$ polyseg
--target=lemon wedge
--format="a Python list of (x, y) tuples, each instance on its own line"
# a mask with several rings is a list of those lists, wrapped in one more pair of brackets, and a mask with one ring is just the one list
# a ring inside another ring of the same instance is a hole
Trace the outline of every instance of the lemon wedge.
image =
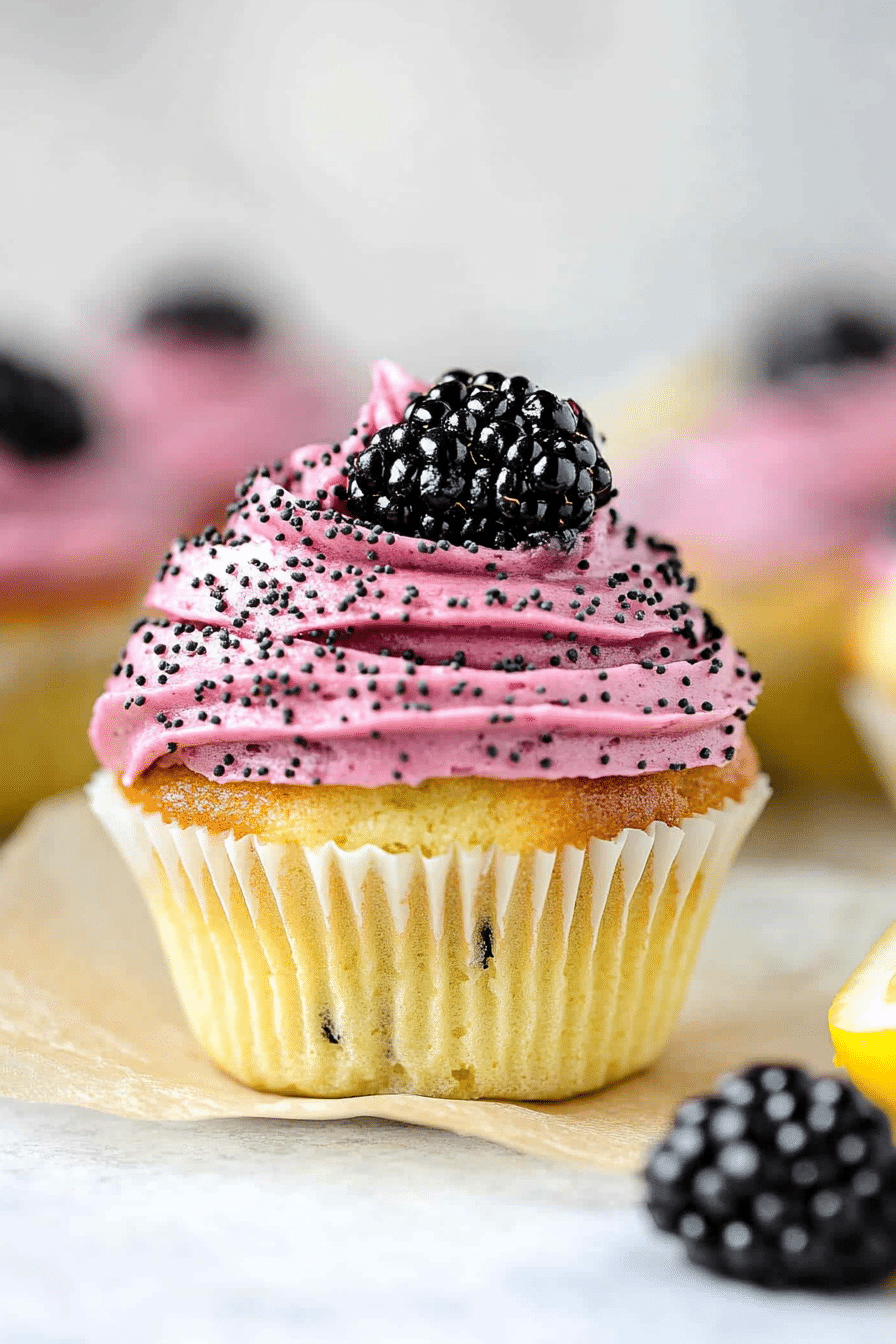
[(829, 1027), (835, 1050), (835, 1063), (846, 1070), (856, 1085), (865, 1095), (888, 1113), (892, 1122), (896, 1125), (896, 923), (877, 942), (836, 996), (829, 1012)]

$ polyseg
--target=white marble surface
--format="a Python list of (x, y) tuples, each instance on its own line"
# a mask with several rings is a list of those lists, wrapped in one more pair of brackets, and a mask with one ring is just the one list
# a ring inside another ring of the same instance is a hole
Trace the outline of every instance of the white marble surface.
[(58, 1344), (163, 1341), (167, 1344), (294, 1343), (509, 1341), (519, 1344), (657, 1340), (705, 1344), (765, 1341), (830, 1344), (892, 1332), (893, 1298), (881, 1293), (836, 1300), (769, 1294), (713, 1279), (685, 1265), (674, 1244), (652, 1232), (636, 1203), (638, 1183), (530, 1159), (472, 1140), (375, 1121), (315, 1125), (289, 1122), (222, 1122), (187, 1125), (138, 1124), (81, 1110), (0, 1103), (0, 1339), (6, 1344)]

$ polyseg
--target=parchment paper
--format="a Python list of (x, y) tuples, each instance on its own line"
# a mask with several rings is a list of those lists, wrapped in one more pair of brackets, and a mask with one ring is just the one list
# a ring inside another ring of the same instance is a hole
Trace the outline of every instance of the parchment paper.
[[(372, 1115), (439, 1128), (609, 1170), (636, 1169), (682, 1097), (707, 1088), (722, 1071), (760, 1059), (787, 1059), (829, 1069), (832, 1059), (825, 1018), (830, 997), (881, 931), (896, 917), (896, 897), (887, 859), (840, 870), (777, 858), (794, 829), (792, 821), (766, 832), (768, 856), (754, 857), (734, 872), (720, 901), (681, 1025), (662, 1061), (646, 1073), (593, 1095), (561, 1103), (528, 1104), (457, 1101), (401, 1096), (335, 1100), (282, 1098), (253, 1092), (218, 1072), (194, 1042), (179, 1009), (151, 923), (133, 881), (78, 793), (43, 803), (0, 852), (0, 1095), (29, 1101), (73, 1104), (142, 1119), (193, 1120), (214, 1117), (269, 1117), (319, 1120)], [(879, 854), (888, 856), (890, 830), (896, 851), (896, 824), (884, 813), (875, 831)], [(861, 828), (848, 816), (831, 820), (854, 837)], [(824, 833), (834, 854), (839, 849), (827, 828)]]

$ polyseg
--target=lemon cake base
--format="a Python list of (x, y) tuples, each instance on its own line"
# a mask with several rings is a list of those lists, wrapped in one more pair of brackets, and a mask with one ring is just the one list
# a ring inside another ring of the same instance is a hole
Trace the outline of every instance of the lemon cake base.
[(677, 1018), (698, 947), (721, 882), (770, 791), (749, 747), (739, 766), (744, 778), (714, 806), (668, 823), (661, 820), (546, 848), (453, 842), (435, 854), (418, 845), (390, 850), (367, 841), (352, 848), (311, 836), (272, 839), (168, 819), (128, 797), (114, 776), (103, 771), (90, 783), (91, 804), (136, 874), (152, 912), (192, 1031), (222, 1069), (253, 1088), (298, 1095), (337, 1096), (403, 1092), (458, 1098), (553, 1099), (588, 1091), (641, 1069), (658, 1056)]

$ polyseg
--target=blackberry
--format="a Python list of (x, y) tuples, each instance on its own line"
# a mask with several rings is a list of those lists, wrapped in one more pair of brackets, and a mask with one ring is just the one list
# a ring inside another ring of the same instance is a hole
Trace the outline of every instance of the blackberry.
[(877, 1284), (896, 1269), (896, 1158), (886, 1117), (847, 1082), (833, 1077), (814, 1077), (799, 1068), (765, 1064), (722, 1079), (716, 1095), (684, 1101), (670, 1131), (651, 1156), (646, 1169), (647, 1207), (657, 1227), (681, 1237), (691, 1260), (717, 1273), (767, 1286), (839, 1290)]
[(251, 344), (263, 335), (264, 324), (260, 312), (242, 299), (218, 289), (198, 289), (193, 291), (178, 292), (162, 295), (145, 308), (137, 324), (145, 331), (187, 339), (205, 340), (225, 344)]
[(497, 390), (505, 394), (516, 408), (521, 406), (526, 397), (537, 390), (535, 385), (527, 378), (523, 376), (512, 376), (504, 379)]
[(601, 454), (602, 437), (597, 436), (578, 405), (558, 397), (520, 376), (508, 377), (491, 369), (475, 375), (455, 368), (442, 376), (428, 391), (410, 397), (402, 422), (380, 429), (360, 452), (348, 461), (348, 480), (344, 495), (356, 517), (369, 524), (382, 523), (411, 535), (458, 544), (470, 540), (499, 549), (556, 543), (568, 549), (613, 493), (610, 471)]
[(464, 405), (480, 424), (486, 424), (501, 420), (513, 413), (509, 398), (504, 394), (488, 387), (474, 386), (469, 392), (465, 400)]
[(486, 370), (476, 374), (469, 380), (475, 388), (483, 387), (498, 390), (506, 378), (502, 373), (490, 370)]
[(70, 457), (85, 447), (89, 436), (89, 429), (85, 413), (74, 391), (64, 383), (10, 357), (0, 355), (0, 442), (10, 448), (24, 460), (34, 462), (59, 460)]
[[(569, 403), (573, 410), (576, 416), (576, 429), (578, 433), (582, 434), (596, 442), (598, 442), (591, 420), (575, 400), (569, 399)], [(602, 434), (599, 442), (604, 443)]]
[(521, 413), (525, 420), (535, 428), (545, 430), (560, 430), (567, 434), (573, 434), (576, 430), (576, 416), (568, 402), (542, 390), (536, 390), (526, 397), (521, 406)]
[(419, 396), (414, 398), (408, 403), (404, 417), (406, 421), (415, 420), (426, 426), (434, 426), (438, 424), (449, 415), (452, 409), (447, 400), (430, 397)]
[(891, 354), (896, 343), (896, 327), (890, 319), (878, 314), (856, 310), (834, 308), (808, 313), (798, 320), (783, 324), (767, 339), (760, 357), (762, 372), (767, 381), (777, 383), (795, 382), (804, 376), (882, 360)]

